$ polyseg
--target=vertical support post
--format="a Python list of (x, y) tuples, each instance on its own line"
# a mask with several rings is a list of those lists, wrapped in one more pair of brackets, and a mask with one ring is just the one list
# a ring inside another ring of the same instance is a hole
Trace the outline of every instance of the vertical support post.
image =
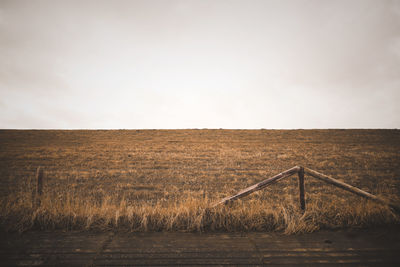
[(300, 206), (301, 210), (305, 211), (305, 200), (304, 177), (304, 168), (302, 167), (300, 167), (300, 169), (298, 173), (299, 179), (299, 194)]
[(40, 165), (37, 169), (36, 176), (36, 206), (39, 207), (41, 203), (41, 198), (43, 191), (43, 177), (44, 175), (43, 168), (40, 167)]

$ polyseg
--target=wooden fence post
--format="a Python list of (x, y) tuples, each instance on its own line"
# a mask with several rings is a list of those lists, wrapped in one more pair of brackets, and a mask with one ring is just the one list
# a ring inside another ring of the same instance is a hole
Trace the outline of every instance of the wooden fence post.
[(302, 167), (300, 167), (300, 169), (298, 173), (299, 179), (299, 194), (300, 206), (301, 210), (305, 211), (305, 196), (304, 179), (304, 168)]
[(39, 207), (41, 203), (41, 198), (43, 191), (43, 177), (44, 175), (43, 168), (40, 167), (40, 165), (37, 169), (36, 176), (36, 206)]

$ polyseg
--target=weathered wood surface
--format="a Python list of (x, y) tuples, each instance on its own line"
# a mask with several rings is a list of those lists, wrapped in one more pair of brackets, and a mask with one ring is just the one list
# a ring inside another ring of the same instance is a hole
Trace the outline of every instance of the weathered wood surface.
[(35, 203), (37, 207), (40, 206), (41, 202), (41, 199), (43, 191), (43, 185), (44, 173), (43, 168), (39, 166), (37, 169), (36, 176), (36, 191), (35, 193), (36, 203)]
[(322, 231), (313, 234), (291, 235), (284, 235), (277, 233), (166, 233), (159, 232), (149, 233), (98, 233), (76, 232), (29, 232), (21, 235), (15, 234), (2, 234), (0, 241), (0, 266), (152, 266), (173, 266), (180, 265), (191, 266), (195, 265), (208, 266), (268, 266), (272, 265), (287, 266), (319, 266), (329, 264), (335, 266), (342, 264), (353, 266), (400, 266), (400, 229), (396, 227), (368, 230)]
[(299, 179), (299, 193), (300, 209), (304, 211), (306, 207), (304, 206), (306, 205), (305, 200), (305, 194), (304, 177), (304, 168), (302, 167), (300, 167), (300, 169), (298, 173)]
[(248, 195), (254, 192), (262, 189), (273, 183), (290, 176), (300, 171), (300, 167), (296, 166), (265, 180), (251, 186), (242, 190), (233, 196), (227, 197), (218, 202), (213, 205), (214, 207), (221, 204), (225, 204), (231, 201), (233, 201)]
[(331, 177), (308, 168), (304, 168), (304, 172), (307, 174), (312, 176), (327, 183), (335, 186), (363, 197), (388, 206), (398, 212), (400, 211), (400, 206), (397, 205), (391, 202), (364, 191), (358, 188), (345, 183)]

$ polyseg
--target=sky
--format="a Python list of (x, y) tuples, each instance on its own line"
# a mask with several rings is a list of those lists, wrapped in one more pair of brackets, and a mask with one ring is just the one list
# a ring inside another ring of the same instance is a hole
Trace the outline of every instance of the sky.
[(255, 129), (362, 128), (400, 128), (400, 1), (364, 0), (313, 1), (199, 0), (91, 1), (0, 1), (0, 129), (166, 129), (199, 128)]

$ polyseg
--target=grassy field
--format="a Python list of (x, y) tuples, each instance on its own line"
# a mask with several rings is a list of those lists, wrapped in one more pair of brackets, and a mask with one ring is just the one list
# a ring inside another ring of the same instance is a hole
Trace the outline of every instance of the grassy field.
[[(213, 203), (244, 188), (297, 165), (306, 166), (394, 202), (400, 203), (400, 130), (131, 130), (109, 131), (28, 131), (0, 130), (0, 224), (3, 229), (11, 231), (24, 231), (30, 229), (64, 229), (150, 231), (282, 231), (287, 233), (310, 232), (318, 230), (348, 227), (367, 227), (400, 223), (400, 217), (384, 206), (376, 204), (306, 176), (305, 180), (307, 209), (304, 215), (299, 208), (297, 176), (293, 176), (229, 205), (210, 208)], [(45, 172), (45, 184), (41, 207), (36, 207), (32, 202), (36, 168), (42, 166)]]

